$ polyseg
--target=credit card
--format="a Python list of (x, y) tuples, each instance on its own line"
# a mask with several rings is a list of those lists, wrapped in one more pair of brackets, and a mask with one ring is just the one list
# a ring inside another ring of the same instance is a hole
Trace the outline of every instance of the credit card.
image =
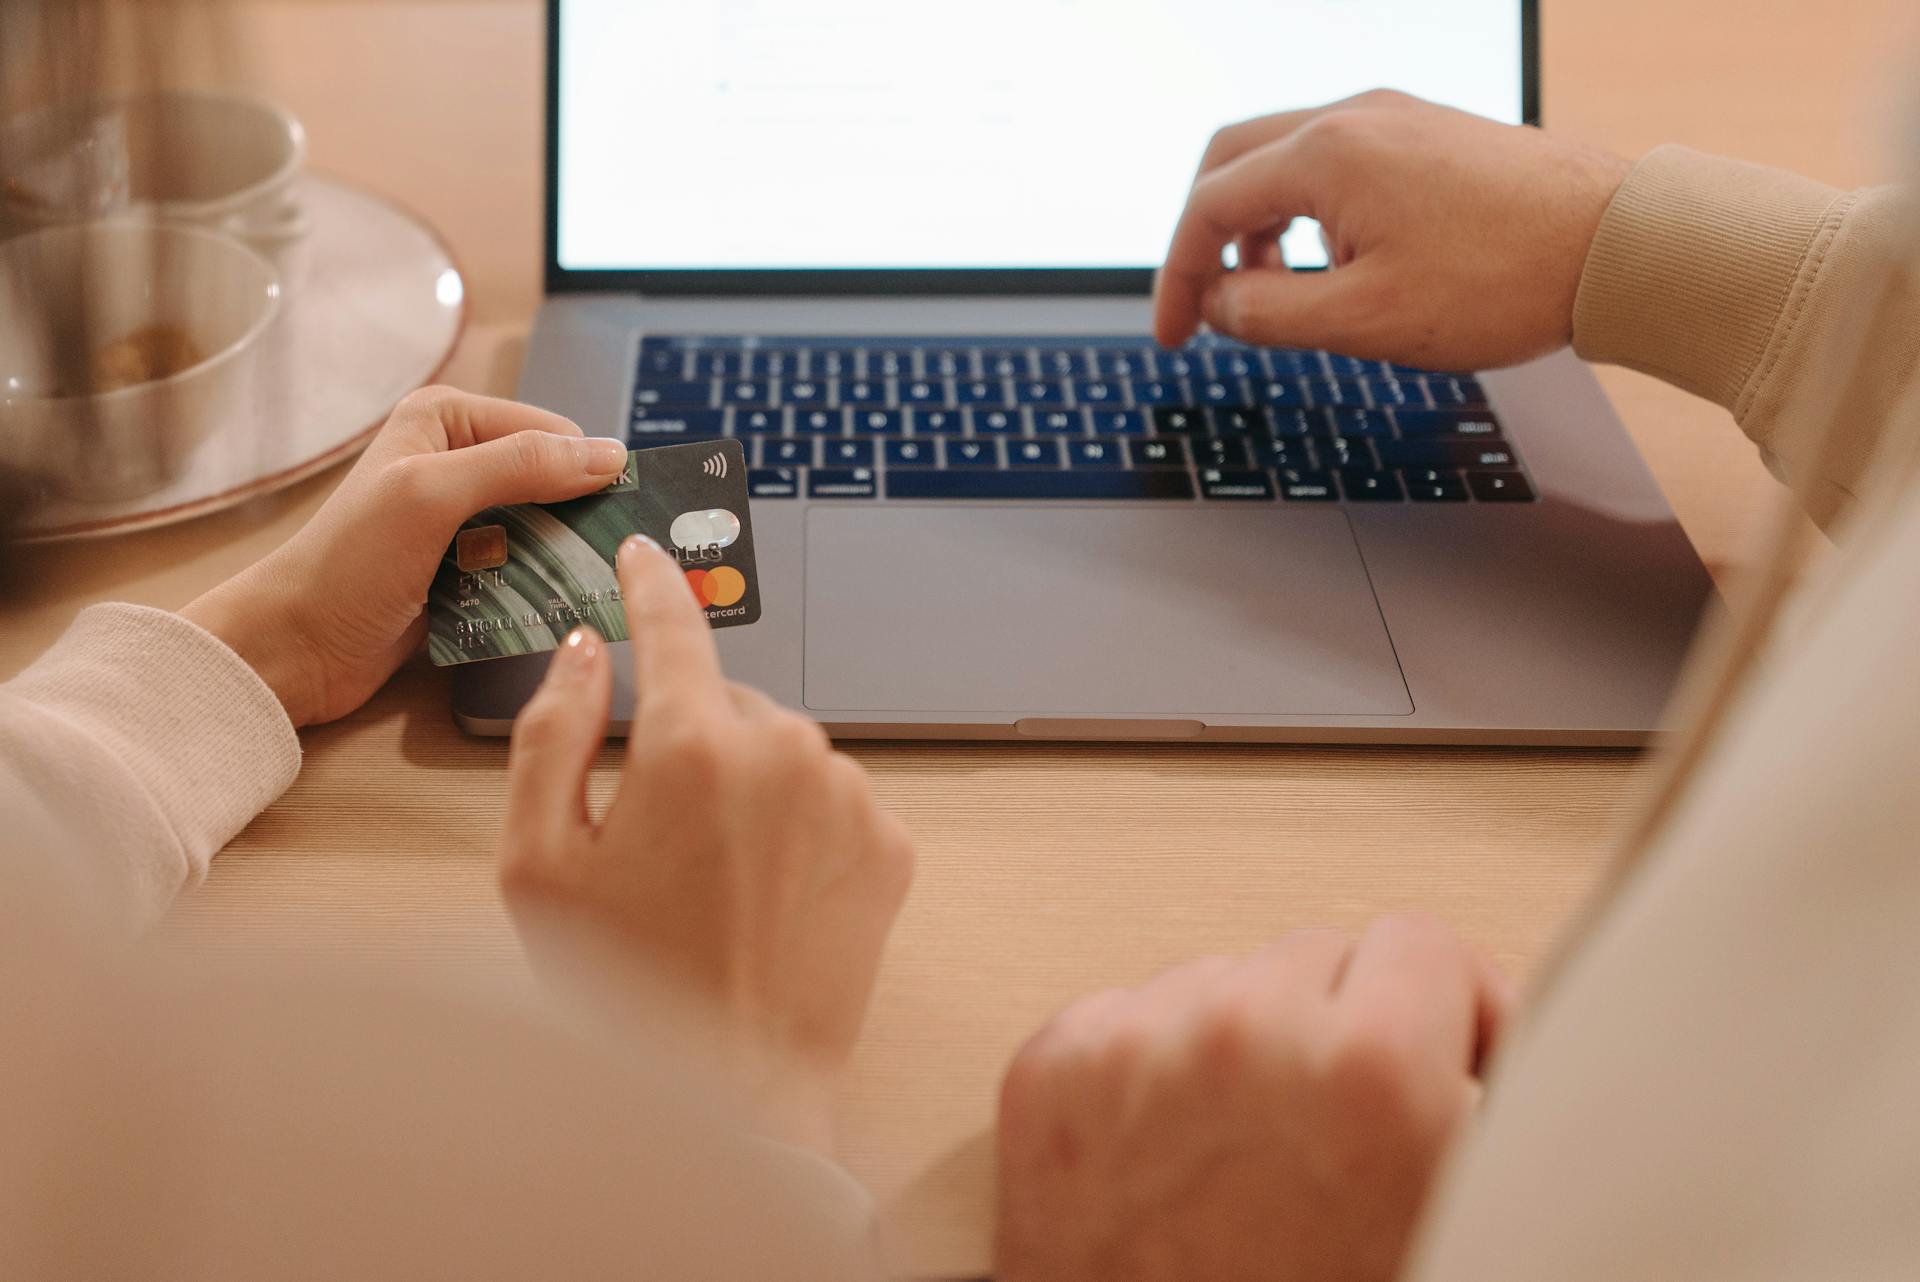
[(633, 534), (646, 534), (680, 562), (690, 590), (714, 628), (751, 624), (761, 617), (760, 593), (755, 566), (744, 453), (738, 440), (656, 447), (630, 453), (623, 477), (593, 495), (556, 504), (494, 507), (463, 525), (438, 568), (429, 598), (429, 656), (437, 666), (553, 651), (576, 626), (590, 625), (611, 642), (629, 638), (615, 564), (618, 547)]

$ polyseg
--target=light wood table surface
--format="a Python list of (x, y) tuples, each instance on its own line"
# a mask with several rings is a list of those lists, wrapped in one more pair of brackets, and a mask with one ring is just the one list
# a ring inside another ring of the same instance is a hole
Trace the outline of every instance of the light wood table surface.
[[(987, 1264), (993, 1100), (1000, 1068), (1025, 1035), (1067, 999), (1092, 987), (1131, 982), (1195, 953), (1246, 952), (1303, 923), (1356, 927), (1382, 910), (1423, 909), (1445, 917), (1519, 973), (1529, 972), (1603, 865), (1609, 836), (1639, 777), (1634, 754), (1601, 751), (867, 745), (852, 748), (919, 842), (919, 880), (893, 940), (846, 1105), (845, 1158), (893, 1215), (917, 1271), (977, 1273)], [(474, 320), (447, 379), (474, 390), (509, 393), (539, 286), (541, 5), (534, 0), (243, 0), (232, 5), (248, 83), (283, 100), (309, 123), (316, 167), (356, 179), (423, 213), (446, 234), (469, 275)], [(445, 679), (418, 663), (348, 721), (305, 735), (306, 769), (290, 793), (237, 839), (165, 928), (185, 949), (237, 953), (291, 941), (323, 952), (459, 959), (518, 975), (521, 961), (491, 881), (506, 746), (462, 737), (449, 721)], [(1547, 124), (1632, 155), (1667, 140), (1783, 165), (1844, 185), (1887, 180), (1900, 49), (1892, 0), (1545, 0)], [(87, 602), (120, 598), (174, 608), (289, 536), (338, 480), (337, 471), (247, 508), (138, 538), (53, 549), (28, 564), (33, 586), (0, 628), (0, 676), (21, 667)], [(1603, 379), (1704, 558), (1719, 576), (1738, 565), (1776, 490), (1727, 416), (1644, 379), (1610, 370)], [(595, 774), (603, 796), (614, 780), (611, 754)]]

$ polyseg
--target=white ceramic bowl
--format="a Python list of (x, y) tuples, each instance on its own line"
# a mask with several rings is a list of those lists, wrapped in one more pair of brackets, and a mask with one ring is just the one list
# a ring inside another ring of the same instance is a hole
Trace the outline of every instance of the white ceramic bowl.
[(194, 223), (242, 239), (276, 264), (285, 284), (311, 226), (295, 192), (309, 146), (303, 126), (290, 113), (267, 101), (236, 95), (174, 90), (114, 100), (63, 112), (41, 110), (0, 123), (0, 159), (16, 171), (0, 174), (0, 225), (22, 230), (139, 211), (162, 221)]
[[(126, 217), (42, 229), (0, 244), (0, 461), (44, 476), (61, 492), (77, 498), (120, 499), (156, 490), (181, 475), (197, 446), (216, 424), (251, 405), (258, 348), (279, 312), (282, 290), (272, 265), (238, 241), (200, 228)], [(200, 358), (198, 363), (163, 378), (89, 395), (63, 395), (55, 345), (59, 335), (79, 335), (88, 355), (155, 325), (184, 334)]]

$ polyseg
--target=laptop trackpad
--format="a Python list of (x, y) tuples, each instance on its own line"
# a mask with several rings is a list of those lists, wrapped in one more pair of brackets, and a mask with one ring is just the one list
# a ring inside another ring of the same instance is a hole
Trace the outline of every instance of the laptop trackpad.
[(804, 704), (814, 711), (1202, 718), (1241, 715), (1407, 715), (1413, 708), (1347, 518), (1339, 508), (892, 508), (815, 507), (807, 513)]

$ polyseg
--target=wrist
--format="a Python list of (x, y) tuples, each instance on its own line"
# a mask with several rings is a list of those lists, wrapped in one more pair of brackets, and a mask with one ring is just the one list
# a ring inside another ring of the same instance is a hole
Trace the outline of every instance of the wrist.
[(256, 578), (261, 567), (256, 566), (212, 589), (180, 611), (181, 616), (213, 635), (247, 663), (275, 695), (296, 730), (315, 722), (318, 703), (313, 687), (313, 667), (303, 654), (304, 641), (271, 588), (262, 586)]

